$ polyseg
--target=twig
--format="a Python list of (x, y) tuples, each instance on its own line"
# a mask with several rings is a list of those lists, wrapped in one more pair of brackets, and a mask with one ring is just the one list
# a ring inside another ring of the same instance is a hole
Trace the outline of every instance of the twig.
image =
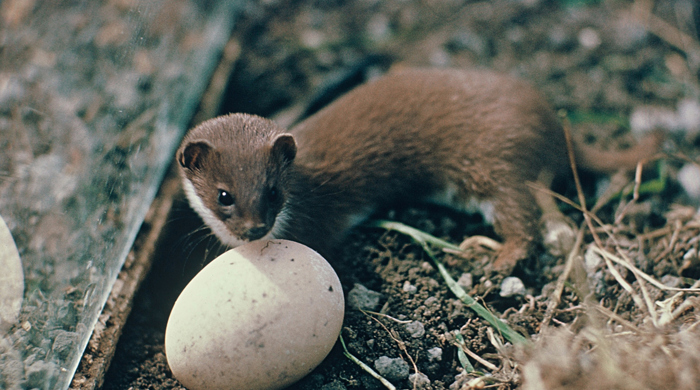
[(365, 371), (373, 377), (378, 380), (388, 389), (392, 390), (396, 390), (396, 387), (366, 364), (357, 358), (349, 352), (344, 342), (342, 335), (340, 335), (339, 339), (341, 343), (342, 347), (344, 351), (344, 355), (359, 366)]
[[(630, 284), (625, 280), (617, 270), (609, 259), (609, 258), (604, 256), (604, 259), (608, 268), (610, 272), (616, 280), (632, 297), (637, 306), (641, 311), (645, 307), (645, 303), (634, 290)], [(652, 320), (655, 326), (657, 325), (656, 318), (652, 316)]]
[(667, 226), (647, 233), (637, 235), (642, 240), (646, 240), (646, 241), (665, 236), (673, 231), (671, 227)]
[(681, 221), (676, 220), (674, 229), (669, 243), (665, 249), (654, 259), (654, 263), (656, 263), (665, 257), (672, 252), (674, 247), (676, 243), (681, 230), (682, 230), (683, 226)]
[(604, 259), (608, 259), (627, 268), (634, 273), (637, 274), (651, 284), (658, 288), (662, 290), (671, 291), (694, 292), (700, 292), (700, 288), (694, 287), (688, 288), (684, 288), (670, 287), (663, 284), (657, 281), (645, 273), (640, 270), (630, 263), (618, 257), (607, 251), (595, 246), (592, 246), (591, 249), (595, 252), (602, 256)]
[(407, 324), (413, 322), (410, 320), (400, 320), (386, 314), (372, 311), (359, 310), (361, 311), (365, 314), (371, 314), (387, 318), (387, 319), (391, 320), (400, 324)]
[(567, 256), (566, 264), (564, 270), (558, 279), (554, 290), (547, 301), (547, 308), (540, 324), (540, 335), (544, 332), (553, 318), (554, 312), (561, 302), (561, 296), (567, 280), (573, 269), (576, 258), (579, 254), (579, 249), (583, 241), (584, 231), (583, 229), (579, 229), (577, 234), (575, 243), (571, 251)]
[(591, 217), (587, 211), (585, 196), (583, 192), (577, 170), (573, 145), (573, 139), (571, 133), (571, 126), (568, 119), (565, 115), (562, 122), (570, 164), (572, 171), (579, 201), (587, 225), (591, 231), (596, 242), (602, 247), (602, 243), (599, 237), (594, 232)]
[[(694, 302), (690, 299), (688, 299), (682, 302), (671, 314), (670, 318), (668, 319), (668, 323), (669, 323), (673, 320), (677, 319), (679, 317), (687, 310), (695, 306), (695, 302)], [(662, 323), (663, 326), (667, 323)]]
[[(456, 343), (461, 349), (464, 352), (478, 362), (488, 369), (492, 371), (498, 371), (498, 367), (482, 358), (478, 355), (467, 348), (466, 344), (462, 336), (457, 331), (453, 334), (455, 335)], [(473, 371), (473, 366), (472, 369)]]
[(622, 220), (626, 214), (627, 209), (638, 201), (639, 197), (639, 189), (641, 185), (642, 178), (641, 177), (643, 164), (640, 162), (638, 162), (635, 173), (634, 187), (632, 200), (625, 204), (625, 206), (620, 210), (619, 215), (615, 219), (615, 224), (621, 224)]
[(595, 205), (591, 208), (590, 212), (593, 214), (597, 214), (598, 211), (619, 195), (621, 196), (624, 189), (628, 184), (628, 179), (624, 171), (620, 170), (614, 174), (610, 177), (610, 182), (607, 188), (603, 194), (598, 198)]
[(654, 304), (651, 299), (648, 292), (644, 279), (641, 279), (638, 275), (634, 274), (637, 280), (649, 313), (651, 317), (652, 322), (654, 326), (659, 327), (658, 317), (659, 317)]
[(414, 369), (415, 374), (420, 372), (414, 360), (409, 353), (407, 349), (404, 341), (399, 338), (397, 334), (396, 334), (391, 330), (386, 327), (383, 323), (376, 318), (369, 315), (363, 311), (363, 315), (364, 314), (369, 317), (380, 325), (389, 335), (397, 344), (399, 348), (407, 357), (411, 363)]
[(555, 198), (577, 210), (583, 212), (583, 210), (578, 204), (562, 195), (555, 192), (541, 184), (536, 182), (527, 182), (526, 184), (531, 188), (540, 191), (549, 195)]
[[(544, 332), (547, 327), (554, 316), (554, 312), (561, 301), (561, 297), (566, 281), (573, 270), (576, 259), (579, 253), (579, 249), (583, 241), (583, 230), (581, 227), (578, 231), (575, 244), (567, 257), (566, 265), (564, 271), (559, 277), (554, 291), (550, 297), (547, 304), (547, 309), (540, 325), (540, 333)], [(585, 198), (578, 175), (576, 165), (572, 138), (570, 128), (570, 123), (567, 118), (563, 115), (563, 126), (566, 142), (570, 165), (572, 170), (579, 200), (580, 208), (583, 213), (586, 223), (592, 232), (592, 224), (590, 215), (587, 212)], [(595, 241), (600, 241), (593, 231)]]
[(621, 317), (617, 314), (601, 305), (595, 305), (594, 307), (600, 312), (604, 315), (617, 322), (621, 325), (626, 327), (630, 329), (635, 333), (639, 332), (640, 329), (630, 322)]
[(665, 326), (682, 315), (685, 311), (694, 306), (695, 298), (689, 298), (677, 305), (675, 309), (672, 308), (676, 303), (681, 301), (684, 293), (678, 292), (673, 296), (663, 301), (657, 303), (661, 308), (662, 313), (659, 318), (659, 322), (660, 326)]
[(496, 336), (491, 328), (487, 328), (487, 335), (491, 344), (495, 347), (497, 351), (503, 355), (505, 355), (504, 346), (503, 342), (497, 337)]

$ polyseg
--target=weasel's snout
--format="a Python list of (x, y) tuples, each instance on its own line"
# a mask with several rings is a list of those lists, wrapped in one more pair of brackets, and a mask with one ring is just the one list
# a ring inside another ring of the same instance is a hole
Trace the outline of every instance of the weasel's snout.
[(249, 229), (245, 232), (243, 233), (242, 237), (247, 240), (255, 240), (263, 237), (269, 231), (269, 227), (265, 224), (262, 224), (255, 227)]

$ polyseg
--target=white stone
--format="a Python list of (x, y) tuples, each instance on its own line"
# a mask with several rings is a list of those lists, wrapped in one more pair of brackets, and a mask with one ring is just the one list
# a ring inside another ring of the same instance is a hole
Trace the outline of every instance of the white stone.
[(690, 163), (686, 163), (680, 170), (677, 177), (678, 181), (688, 196), (696, 202), (700, 201), (700, 168), (698, 165)]
[(507, 277), (502, 281), (501, 286), (500, 296), (505, 297), (510, 297), (518, 295), (525, 295), (526, 292), (524, 284), (519, 278), (510, 276), (512, 277)]
[(463, 273), (459, 278), (456, 283), (461, 287), (466, 290), (470, 290), (472, 288), (473, 284), (473, 277), (471, 273)]
[(594, 251), (593, 247), (589, 247), (586, 251), (584, 255), (584, 266), (588, 274), (594, 273), (599, 265), (603, 262), (603, 258), (597, 253)]
[(674, 110), (665, 107), (653, 106), (639, 106), (634, 108), (630, 116), (630, 129), (633, 135), (638, 139), (642, 138), (653, 130), (660, 129), (677, 132), (681, 126), (678, 120), (678, 116)]
[(602, 42), (601, 38), (597, 31), (590, 27), (586, 27), (579, 31), (578, 38), (580, 44), (584, 47), (588, 49), (594, 49), (598, 47)]
[(700, 132), (700, 102), (694, 99), (684, 99), (679, 102), (677, 108), (677, 116), (679, 123), (683, 128), (688, 136), (693, 137)]

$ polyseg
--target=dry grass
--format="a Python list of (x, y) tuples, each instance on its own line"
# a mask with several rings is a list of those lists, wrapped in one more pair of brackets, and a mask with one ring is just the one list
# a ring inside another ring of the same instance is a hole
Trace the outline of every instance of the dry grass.
[[(697, 269), (700, 240), (700, 214), (695, 207), (673, 206), (666, 214), (666, 225), (658, 230), (641, 233), (636, 232), (633, 213), (638, 200), (641, 181), (638, 169), (631, 200), (620, 200), (613, 224), (606, 224), (582, 207), (586, 220), (585, 232), (589, 243), (584, 249), (587, 262), (577, 251), (568, 258), (567, 270), (576, 270), (562, 278), (560, 286), (567, 282), (583, 304), (575, 319), (559, 326), (550, 326), (545, 323), (567, 309), (560, 306), (562, 289), (555, 291), (549, 302), (549, 311), (537, 340), (532, 344), (518, 350), (512, 357), (521, 366), (522, 388), (528, 390), (555, 389), (700, 389), (700, 299), (697, 294), (700, 283), (683, 277), (689, 270)], [(646, 0), (637, 0), (631, 14), (647, 25), (650, 31), (693, 57), (699, 50), (698, 42), (653, 15), (653, 2)], [(605, 298), (595, 301), (589, 287), (595, 288), (595, 280), (606, 280), (618, 293), (617, 299)], [(666, 284), (659, 282), (665, 275), (678, 275), (666, 279)], [(682, 290), (681, 285), (692, 286)]]

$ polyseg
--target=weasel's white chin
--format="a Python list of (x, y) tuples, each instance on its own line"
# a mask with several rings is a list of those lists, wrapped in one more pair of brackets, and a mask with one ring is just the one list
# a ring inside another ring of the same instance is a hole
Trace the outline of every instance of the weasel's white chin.
[(223, 232), (213, 226), (212, 224), (206, 223), (211, 228), (213, 232), (221, 243), (231, 248), (234, 248), (249, 242), (249, 241), (241, 239), (232, 235), (228, 233), (228, 230), (224, 228)]
[(215, 233), (215, 234), (221, 243), (231, 248), (234, 248), (242, 245), (246, 243), (247, 243), (247, 241), (239, 239), (233, 236), (222, 236), (217, 233)]

